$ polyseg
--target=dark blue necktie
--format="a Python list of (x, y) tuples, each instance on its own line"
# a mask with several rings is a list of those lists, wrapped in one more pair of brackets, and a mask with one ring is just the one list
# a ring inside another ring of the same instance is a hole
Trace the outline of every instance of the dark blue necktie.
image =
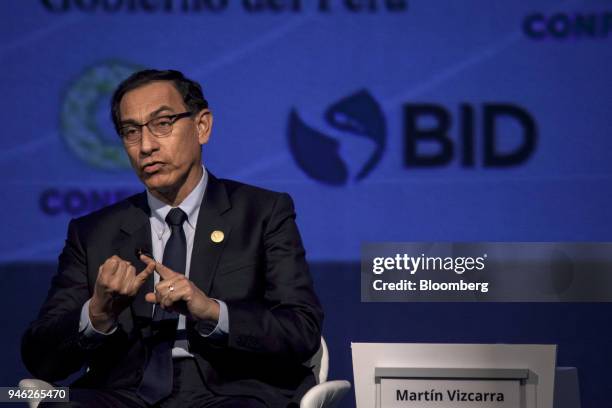
[[(172, 348), (175, 340), (178, 317), (178, 313), (166, 311), (156, 304), (152, 322), (153, 334), (149, 340), (151, 354), (143, 374), (143, 378), (137, 393), (148, 403), (152, 405), (171, 394), (173, 381)], [(177, 273), (185, 274), (187, 246), (183, 225), (188, 216), (179, 208), (172, 208), (165, 219), (171, 230), (171, 235), (164, 248), (163, 264)]]

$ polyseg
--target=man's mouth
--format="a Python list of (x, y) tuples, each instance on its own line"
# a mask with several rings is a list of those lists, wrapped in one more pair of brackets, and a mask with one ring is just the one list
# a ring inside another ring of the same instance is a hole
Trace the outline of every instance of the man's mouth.
[(163, 162), (151, 162), (153, 163), (148, 163), (142, 166), (142, 168), (143, 172), (149, 174), (157, 172), (163, 166)]

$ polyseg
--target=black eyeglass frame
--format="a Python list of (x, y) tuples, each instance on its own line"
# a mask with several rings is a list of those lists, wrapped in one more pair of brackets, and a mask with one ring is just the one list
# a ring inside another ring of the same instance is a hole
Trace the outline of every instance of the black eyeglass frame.
[[(119, 129), (119, 135), (125, 144), (137, 144), (142, 138), (142, 129), (145, 125), (149, 130), (151, 134), (158, 138), (162, 138), (171, 134), (173, 129), (173, 125), (180, 119), (193, 116), (193, 112), (189, 111), (171, 115), (164, 115), (153, 118), (146, 122), (141, 124), (135, 123), (126, 124)], [(168, 130), (162, 133), (153, 129), (150, 124), (155, 121), (163, 120), (164, 119), (169, 119), (170, 123)], [(124, 129), (128, 128), (139, 128), (139, 133), (133, 136), (137, 137), (132, 140), (128, 140), (128, 136), (123, 133)]]

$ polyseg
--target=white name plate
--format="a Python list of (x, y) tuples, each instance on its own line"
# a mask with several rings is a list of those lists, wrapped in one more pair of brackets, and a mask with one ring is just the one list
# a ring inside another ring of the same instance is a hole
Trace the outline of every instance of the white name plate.
[(520, 407), (519, 380), (457, 380), (435, 379), (383, 379), (381, 381), (381, 408), (450, 408), (515, 408)]

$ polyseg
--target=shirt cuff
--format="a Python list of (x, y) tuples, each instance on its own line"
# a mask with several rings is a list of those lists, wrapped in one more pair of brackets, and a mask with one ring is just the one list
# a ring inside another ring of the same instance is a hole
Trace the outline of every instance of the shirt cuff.
[(117, 329), (117, 324), (115, 323), (110, 331), (104, 332), (98, 330), (94, 328), (89, 316), (89, 306), (91, 299), (82, 306), (79, 324), (79, 332), (86, 338), (92, 340), (101, 340), (110, 335), (114, 333)]
[(212, 339), (217, 340), (225, 338), (229, 332), (229, 318), (227, 304), (222, 301), (217, 299), (213, 299), (219, 304), (220, 308), (219, 314), (219, 318), (216, 324), (212, 321), (200, 321), (196, 326), (198, 333), (203, 337)]

